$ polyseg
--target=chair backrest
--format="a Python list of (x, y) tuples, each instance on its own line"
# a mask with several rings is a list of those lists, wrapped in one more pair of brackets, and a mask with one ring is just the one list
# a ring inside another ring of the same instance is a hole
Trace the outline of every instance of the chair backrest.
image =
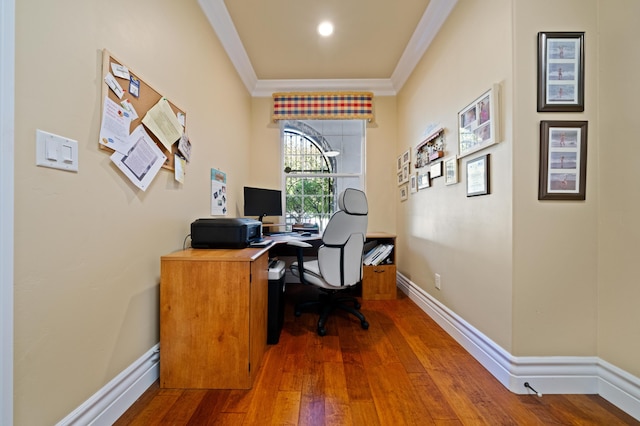
[(362, 191), (352, 188), (348, 188), (339, 195), (338, 203), (340, 210), (334, 213), (327, 225), (322, 236), (323, 244), (318, 251), (318, 263), (322, 276), (327, 283), (336, 287), (356, 285), (362, 278), (362, 257), (368, 222), (368, 207), (366, 195)]

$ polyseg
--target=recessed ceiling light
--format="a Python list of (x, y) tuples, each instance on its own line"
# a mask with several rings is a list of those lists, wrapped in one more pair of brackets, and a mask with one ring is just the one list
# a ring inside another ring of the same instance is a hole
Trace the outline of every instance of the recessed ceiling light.
[(326, 21), (321, 23), (318, 27), (318, 33), (322, 36), (326, 37), (332, 34), (334, 29), (333, 24), (330, 22)]

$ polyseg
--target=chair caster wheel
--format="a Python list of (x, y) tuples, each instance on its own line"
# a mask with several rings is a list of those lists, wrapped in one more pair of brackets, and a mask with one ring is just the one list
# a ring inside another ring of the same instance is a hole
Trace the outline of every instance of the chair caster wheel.
[(325, 336), (326, 334), (326, 329), (322, 327), (323, 328), (318, 328), (317, 333), (320, 336)]
[(294, 314), (296, 317), (300, 317), (302, 313), (300, 312), (302, 311), (295, 311)]
[(361, 308), (361, 304), (357, 302), (354, 303), (354, 307), (355, 309), (359, 309)]
[(369, 327), (369, 323), (366, 321), (362, 321), (361, 324), (362, 329), (367, 330)]

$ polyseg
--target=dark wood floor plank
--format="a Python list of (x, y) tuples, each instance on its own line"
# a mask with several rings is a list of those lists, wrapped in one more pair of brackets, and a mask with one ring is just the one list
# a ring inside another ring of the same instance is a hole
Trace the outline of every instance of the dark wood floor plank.
[(362, 310), (370, 324), (369, 330), (363, 330), (358, 320), (342, 312), (332, 315), (327, 324), (327, 336), (317, 336), (317, 313), (309, 312), (295, 318), (293, 304), (296, 299), (304, 300), (318, 292), (288, 284), (284, 327), (278, 344), (268, 347), (253, 387), (249, 390), (196, 390), (160, 389), (157, 382), (146, 391), (115, 424), (120, 425), (266, 425), (270, 424), (310, 426), (339, 425), (431, 425), (446, 426), (481, 425), (640, 425), (637, 421), (597, 395), (517, 395), (508, 390), (401, 291), (397, 300), (363, 301)]

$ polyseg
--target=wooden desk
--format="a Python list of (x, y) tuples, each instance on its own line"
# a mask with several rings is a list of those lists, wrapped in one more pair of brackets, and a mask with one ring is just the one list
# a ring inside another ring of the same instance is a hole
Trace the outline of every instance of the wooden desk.
[(250, 389), (260, 367), (267, 343), (268, 251), (267, 247), (240, 249), (190, 249), (166, 255), (161, 257), (160, 314), (160, 388)]

